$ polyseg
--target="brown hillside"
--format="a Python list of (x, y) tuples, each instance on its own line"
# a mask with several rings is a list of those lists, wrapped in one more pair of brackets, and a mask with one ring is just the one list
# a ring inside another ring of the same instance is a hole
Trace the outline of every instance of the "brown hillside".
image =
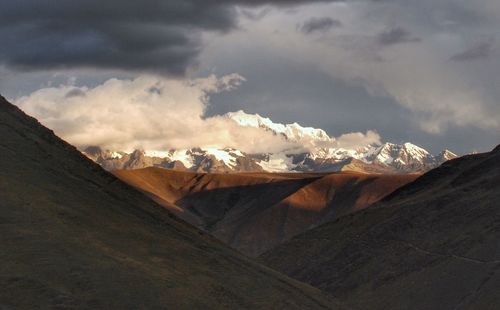
[(289, 309), (314, 309), (337, 308), (319, 290), (291, 279), (254, 262), (191, 226), (178, 220), (162, 207), (105, 171), (45, 128), (0, 97), (0, 308), (5, 309)]
[(415, 179), (417, 175), (371, 175), (349, 172), (325, 174), (303, 173), (276, 174), (272, 173), (210, 174), (201, 174), (175, 171), (158, 168), (144, 168), (146, 169), (114, 171), (114, 174), (126, 182), (146, 193), (155, 200), (187, 221), (208, 231), (221, 240), (248, 255), (255, 256), (300, 233), (316, 225), (363, 208), (387, 195), (399, 187)]

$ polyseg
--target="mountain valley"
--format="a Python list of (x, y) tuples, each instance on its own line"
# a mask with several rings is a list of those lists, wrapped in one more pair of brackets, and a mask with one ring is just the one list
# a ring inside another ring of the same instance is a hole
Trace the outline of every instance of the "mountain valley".
[(298, 234), (320, 224), (362, 209), (382, 198), (401, 186), (414, 180), (419, 175), (372, 175), (349, 172), (323, 174), (313, 173), (252, 173), (208, 174), (176, 171), (159, 168), (147, 168), (132, 170), (119, 170), (112, 172), (122, 180), (140, 190), (184, 220), (210, 233), (223, 242), (250, 256), (256, 256), (268, 250)]

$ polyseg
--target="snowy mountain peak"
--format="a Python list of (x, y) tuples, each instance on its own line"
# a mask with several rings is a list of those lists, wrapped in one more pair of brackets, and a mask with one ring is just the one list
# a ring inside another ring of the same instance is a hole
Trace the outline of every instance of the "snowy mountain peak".
[(429, 155), (429, 152), (428, 152), (424, 149), (414, 144), (407, 142), (403, 144), (404, 149), (409, 152), (414, 154), (425, 155)]
[(459, 156), (447, 149), (445, 149), (439, 154), (437, 156), (438, 159), (443, 162), (449, 160), (453, 159), (458, 157)]
[(417, 160), (425, 160), (432, 156), (429, 152), (422, 148), (411, 143), (407, 142), (403, 144), (403, 150), (407, 153), (410, 158)]
[(240, 125), (245, 126), (258, 128), (262, 128), (262, 127), (271, 129), (277, 132), (284, 132), (285, 126), (281, 124), (277, 124), (273, 122), (268, 118), (263, 117), (258, 114), (249, 114), (243, 111), (244, 110), (240, 110), (236, 112), (227, 112), (224, 116), (234, 121)]
[(258, 114), (249, 114), (241, 110), (239, 111), (226, 113), (224, 116), (234, 121), (241, 126), (248, 127), (261, 128), (265, 130), (271, 131), (276, 134), (280, 134), (292, 141), (300, 141), (306, 139), (317, 141), (334, 141), (324, 130), (311, 127), (303, 127), (297, 123), (286, 124), (274, 123), (271, 119), (263, 117)]
[(368, 163), (372, 163), (396, 166), (398, 167), (412, 165), (412, 166), (419, 165), (425, 165), (433, 161), (432, 155), (424, 149), (409, 142), (402, 144), (384, 143), (382, 145), (367, 152), (365, 157), (361, 159)]

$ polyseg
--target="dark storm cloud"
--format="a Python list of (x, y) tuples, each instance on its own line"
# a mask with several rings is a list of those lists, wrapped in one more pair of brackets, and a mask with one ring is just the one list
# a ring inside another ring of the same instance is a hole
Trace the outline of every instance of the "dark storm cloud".
[(96, 0), (55, 1), (45, 0), (0, 1), (0, 37), (2, 41), (0, 48), (0, 64), (20, 70), (91, 67), (128, 70), (149, 71), (177, 75), (183, 75), (189, 66), (194, 65), (201, 49), (200, 31), (213, 31), (226, 32), (236, 27), (238, 13), (234, 6), (255, 6), (267, 4), (279, 6), (292, 5), (312, 2), (303, 0), (227, 0), (223, 1), (207, 0), (171, 0), (163, 1), (155, 0), (133, 1), (110, 0), (104, 1)]
[(65, 98), (80, 97), (85, 97), (86, 95), (82, 90), (78, 88), (74, 88), (66, 93)]
[(334, 27), (339, 27), (343, 25), (340, 21), (333, 19), (329, 17), (324, 17), (322, 18), (312, 18), (304, 22), (299, 28), (300, 31), (306, 34), (308, 34), (319, 31), (323, 31), (321, 32), (327, 31)]
[(417, 42), (421, 41), (421, 39), (413, 36), (409, 31), (401, 27), (397, 27), (385, 31), (379, 34), (377, 38), (378, 42), (382, 45), (393, 45), (402, 43), (413, 42)]
[(271, 8), (267, 7), (257, 12), (253, 12), (252, 10), (245, 9), (241, 10), (241, 14), (245, 17), (249, 19), (254, 21), (258, 21), (265, 17), (266, 16), (271, 12)]
[(458, 61), (469, 61), (488, 58), (492, 52), (493, 46), (492, 42), (481, 42), (462, 52), (455, 55), (451, 57), (451, 60)]

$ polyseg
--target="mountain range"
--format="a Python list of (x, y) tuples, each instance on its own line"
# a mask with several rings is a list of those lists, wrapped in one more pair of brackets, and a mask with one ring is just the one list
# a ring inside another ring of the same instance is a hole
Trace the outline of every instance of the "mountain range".
[(411, 143), (398, 144), (390, 143), (375, 144), (356, 148), (349, 148), (339, 147), (337, 141), (323, 130), (309, 127), (303, 127), (296, 123), (286, 125), (272, 122), (269, 118), (264, 118), (257, 114), (248, 114), (242, 111), (232, 113), (228, 113), (222, 116), (231, 120), (240, 126), (254, 127), (273, 134), (286, 141), (303, 147), (272, 153), (246, 153), (240, 150), (232, 148), (204, 148), (198, 147), (186, 150), (135, 150), (126, 152), (118, 150), (104, 150), (98, 146), (88, 146), (83, 149), (84, 154), (108, 170), (127, 169), (135, 169), (149, 167), (159, 167), (184, 171), (217, 173), (240, 172), (326, 172), (351, 171), (366, 173), (396, 174), (413, 173), (422, 173), (438, 166), (446, 161), (458, 156), (447, 149), (436, 155), (432, 155), (424, 149)]

